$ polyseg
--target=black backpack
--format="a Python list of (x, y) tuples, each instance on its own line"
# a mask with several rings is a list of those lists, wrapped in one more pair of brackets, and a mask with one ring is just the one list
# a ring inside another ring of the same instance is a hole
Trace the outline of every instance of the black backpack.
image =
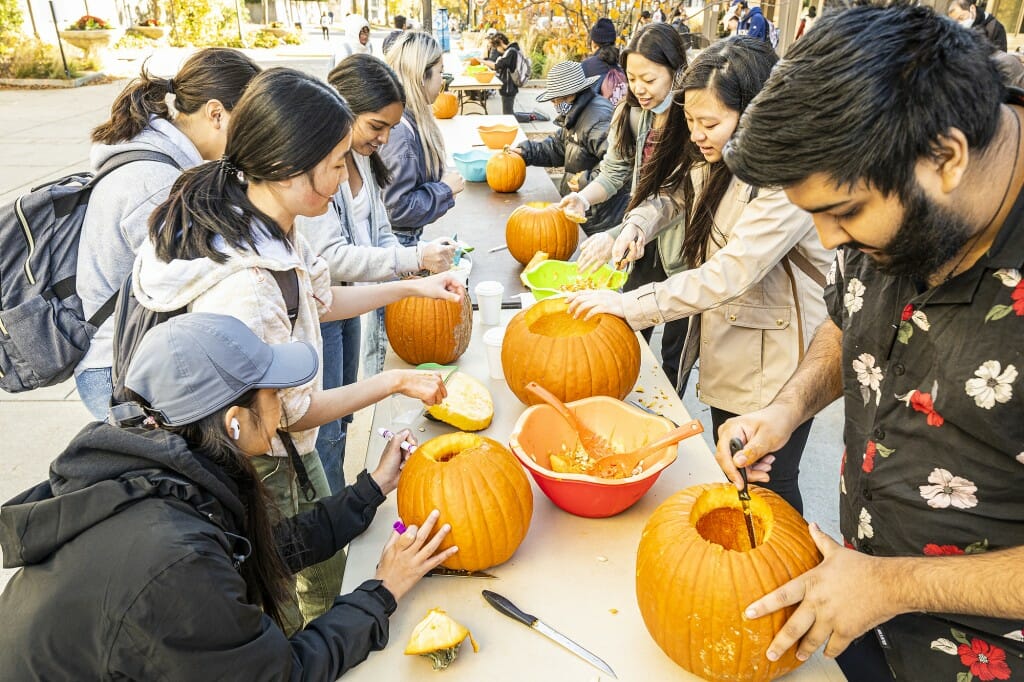
[(95, 176), (87, 172), (73, 174), (36, 187), (0, 209), (0, 390), (15, 393), (56, 384), (69, 378), (86, 351), (94, 332), (112, 313), (116, 296), (111, 298), (89, 320), (85, 318), (75, 284), (80, 235), (92, 189), (105, 176), (124, 165), (141, 160), (157, 161), (180, 167), (171, 156), (153, 151), (124, 151), (111, 157), (102, 165)]

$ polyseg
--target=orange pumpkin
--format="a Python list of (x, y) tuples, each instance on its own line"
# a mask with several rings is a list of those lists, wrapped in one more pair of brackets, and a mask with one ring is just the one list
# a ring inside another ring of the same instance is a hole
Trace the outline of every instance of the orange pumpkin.
[(673, 495), (655, 510), (645, 526), (637, 553), (636, 590), (639, 608), (649, 633), (666, 654), (684, 669), (705, 679), (726, 682), (755, 682), (774, 679), (800, 666), (793, 647), (774, 663), (764, 656), (769, 644), (796, 608), (792, 607), (758, 619), (745, 620), (742, 610), (760, 597), (818, 564), (822, 560), (802, 517), (776, 493), (751, 485), (751, 507), (758, 546), (751, 551), (737, 491), (731, 484), (695, 485)]
[(577, 248), (579, 233), (578, 225), (567, 219), (563, 211), (555, 204), (547, 202), (528, 202), (514, 210), (507, 220), (506, 229), (506, 241), (510, 253), (518, 262), (527, 265), (538, 251), (546, 252), (549, 258), (556, 260), (568, 260)]
[(458, 111), (458, 101), (455, 95), (446, 91), (439, 93), (432, 106), (433, 111), (435, 118), (442, 119), (449, 119), (454, 117)]
[(468, 295), (459, 303), (423, 297), (408, 297), (385, 306), (385, 327), (391, 347), (400, 358), (409, 363), (416, 365), (429, 362), (448, 364), (461, 356), (469, 345), (472, 329), (472, 310)]
[(444, 564), (449, 569), (482, 570), (508, 561), (527, 535), (533, 511), (533, 493), (524, 470), (512, 453), (495, 440), (475, 434), (456, 432), (431, 439), (419, 446), (406, 462), (397, 486), (397, 504), (399, 515), (405, 524), (421, 526), (433, 508), (441, 512), (437, 527), (447, 522), (453, 528), (441, 546), (441, 550), (457, 544), (459, 551)]
[(509, 323), (504, 336), (501, 354), (503, 371), (510, 390), (525, 404), (536, 404), (542, 401), (524, 388), (529, 382), (535, 381), (549, 390), (565, 403), (596, 395), (605, 395), (621, 400), (633, 389), (640, 371), (640, 347), (635, 334), (623, 320), (612, 315), (602, 314), (585, 321), (573, 318), (568, 312), (566, 298), (552, 297), (543, 300), (517, 314)]
[(524, 184), (526, 176), (526, 165), (524, 160), (517, 154), (511, 152), (506, 145), (502, 152), (493, 155), (486, 164), (486, 180), (491, 189), (497, 192), (507, 193), (515, 192)]

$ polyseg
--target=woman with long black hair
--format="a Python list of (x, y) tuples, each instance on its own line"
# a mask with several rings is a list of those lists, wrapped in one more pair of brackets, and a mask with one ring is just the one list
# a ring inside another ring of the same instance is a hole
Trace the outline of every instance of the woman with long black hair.
[(267, 345), (235, 317), (190, 312), (174, 317), (146, 333), (124, 378), (146, 427), (123, 429), (101, 421), (88, 424), (51, 465), (50, 478), (6, 503), (0, 513), (0, 541), (6, 566), (19, 568), (0, 596), (0, 609), (7, 617), (0, 633), (0, 666), (6, 680), (85, 679), (179, 680), (212, 679), (333, 680), (388, 642), (388, 618), (399, 600), (423, 575), (455, 552), (437, 550), (450, 528), (435, 529), (436, 516), (389, 539), (374, 577), (333, 601), (330, 610), (289, 639), (282, 630), (291, 599), (291, 573), (334, 554), (369, 526), (378, 507), (395, 487), (404, 458), (401, 445), (413, 441), (405, 430), (388, 444), (374, 473), (362, 472), (353, 485), (290, 520), (277, 518), (251, 459), (269, 450), (281, 414), (278, 389), (306, 384), (317, 375), (318, 352), (306, 342)]

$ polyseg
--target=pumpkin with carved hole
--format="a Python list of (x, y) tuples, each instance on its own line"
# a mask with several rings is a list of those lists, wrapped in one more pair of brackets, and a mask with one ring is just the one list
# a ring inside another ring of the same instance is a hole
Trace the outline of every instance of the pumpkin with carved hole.
[(538, 251), (547, 252), (549, 259), (567, 261), (577, 249), (579, 230), (577, 224), (568, 219), (560, 208), (555, 204), (547, 202), (528, 202), (512, 211), (506, 223), (506, 243), (510, 253), (518, 262), (527, 265)]
[(600, 314), (586, 321), (572, 317), (568, 312), (566, 298), (552, 297), (543, 300), (520, 312), (509, 322), (503, 338), (501, 354), (503, 372), (510, 390), (525, 404), (537, 404), (542, 401), (525, 388), (528, 383), (534, 380), (565, 403), (597, 395), (605, 395), (621, 400), (633, 389), (640, 371), (640, 347), (634, 331), (620, 318), (606, 314)]
[(755, 486), (749, 486), (756, 547), (751, 549), (737, 489), (729, 483), (696, 485), (674, 494), (656, 509), (645, 526), (637, 552), (636, 593), (641, 614), (652, 638), (672, 660), (688, 671), (705, 679), (726, 682), (760, 682), (778, 678), (800, 665), (794, 646), (773, 663), (764, 656), (770, 643), (797, 607), (793, 606), (751, 621), (743, 618), (743, 610), (757, 599), (817, 565), (822, 559), (801, 515), (774, 492)]
[(431, 362), (444, 365), (452, 362), (461, 356), (469, 346), (472, 330), (472, 307), (468, 296), (464, 296), (459, 303), (424, 297), (407, 297), (385, 306), (385, 328), (391, 347), (402, 360), (414, 365)]
[(475, 434), (456, 432), (433, 438), (420, 445), (404, 464), (397, 488), (397, 505), (400, 518), (407, 525), (421, 526), (433, 509), (441, 511), (436, 528), (448, 522), (452, 529), (441, 545), (441, 549), (458, 545), (459, 551), (442, 565), (452, 569), (483, 570), (505, 562), (512, 556), (527, 534), (533, 512), (533, 493), (525, 472), (515, 456), (498, 441)]
[(432, 109), (436, 119), (452, 119), (458, 112), (458, 100), (456, 96), (450, 92), (442, 91), (438, 95), (432, 105)]
[(503, 193), (515, 192), (524, 184), (526, 176), (526, 164), (522, 157), (510, 151), (506, 145), (502, 151), (492, 156), (488, 161), (485, 168), (486, 180), (490, 188), (496, 192)]

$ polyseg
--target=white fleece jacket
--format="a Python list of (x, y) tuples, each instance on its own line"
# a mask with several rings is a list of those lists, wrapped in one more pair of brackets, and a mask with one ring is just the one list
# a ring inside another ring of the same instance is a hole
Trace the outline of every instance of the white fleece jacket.
[[(230, 257), (224, 264), (208, 259), (161, 261), (156, 255), (152, 242), (147, 239), (142, 245), (134, 264), (133, 277), (134, 292), (141, 305), (158, 312), (172, 311), (186, 306), (190, 312), (208, 312), (231, 315), (246, 323), (261, 339), (270, 344), (284, 343), (294, 339), (309, 342), (316, 348), (322, 367), (322, 345), (318, 319), (331, 307), (332, 297), (329, 273), (326, 262), (316, 255), (302, 236), (292, 233), (290, 250), (281, 242), (271, 238), (264, 230), (257, 228), (257, 252), (235, 250), (221, 240), (215, 243), (216, 248)], [(322, 375), (319, 369), (316, 378), (308, 384), (278, 391), (282, 408), (281, 426), (285, 427), (301, 419), (308, 410), (312, 393), (322, 388)], [(299, 312), (293, 329), (288, 319), (285, 300), (270, 270), (286, 271), (296, 270), (299, 286)], [(318, 428), (292, 433), (299, 454), (314, 450)], [(272, 455), (287, 456), (282, 443), (275, 436)]]

